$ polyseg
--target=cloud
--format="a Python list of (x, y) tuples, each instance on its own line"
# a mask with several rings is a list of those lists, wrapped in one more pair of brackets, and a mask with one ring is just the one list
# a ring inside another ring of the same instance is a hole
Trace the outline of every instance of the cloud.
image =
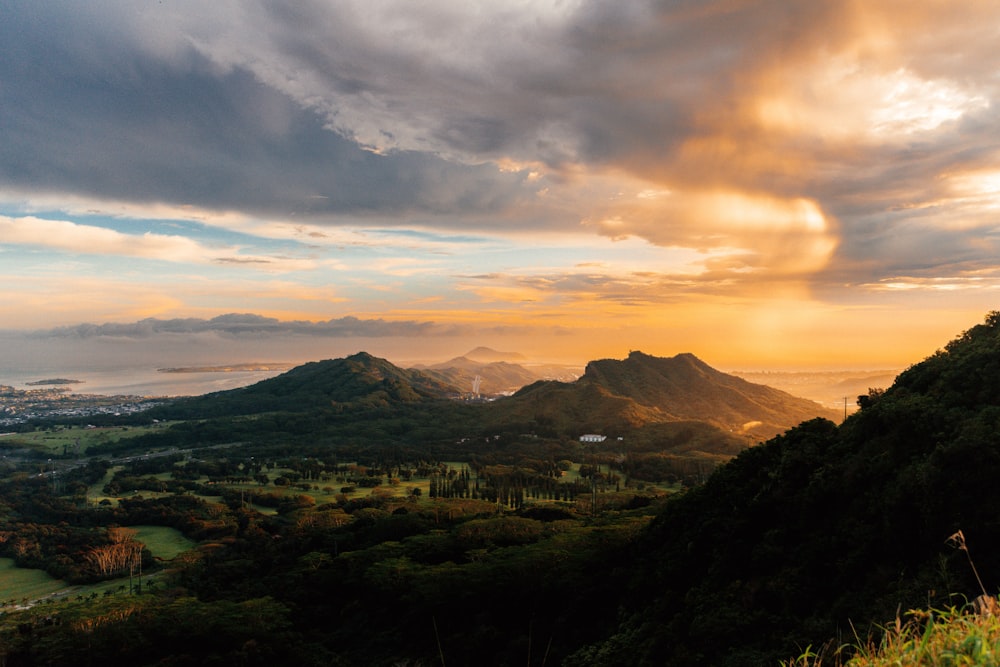
[(304, 336), (324, 338), (375, 338), (401, 336), (419, 337), (456, 334), (459, 330), (453, 325), (439, 325), (432, 322), (398, 321), (344, 317), (321, 322), (285, 321), (259, 315), (231, 313), (209, 319), (187, 318), (165, 320), (152, 318), (130, 323), (83, 324), (33, 332), (34, 338), (65, 338), (78, 339), (101, 338), (131, 338), (142, 339), (162, 335), (188, 335), (214, 333), (227, 337), (256, 339), (291, 336)]
[(43, 219), (31, 216), (15, 217), (0, 216), (0, 243), (7, 245), (22, 245), (61, 251), (78, 255), (113, 255), (179, 263), (212, 264), (242, 264), (261, 265), (275, 271), (307, 268), (313, 264), (310, 260), (244, 255), (235, 247), (206, 247), (184, 236), (170, 236), (150, 233), (140, 234), (125, 234), (114, 230), (60, 220)]
[[(30, 193), (56, 191), (91, 197), (135, 202), (189, 204), (208, 209), (311, 218), (412, 214), (443, 216), (491, 212), (529, 194), (522, 189), (523, 173), (502, 173), (493, 165), (456, 165), (429, 153), (406, 149), (379, 156), (329, 127), (315, 109), (255, 75), (251, 62), (223, 63), (210, 61), (196, 45), (202, 33), (244, 28), (238, 8), (235, 17), (191, 7), (191, 15), (152, 13), (119, 3), (97, 2), (86, 7), (17, 3), (0, 28), (0, 38), (9, 57), (1, 58), (0, 125), (9, 139), (0, 158), (0, 178), (7, 188)], [(253, 39), (253, 33), (241, 32), (238, 40)], [(254, 20), (266, 21), (267, 13), (257, 13)], [(317, 89), (317, 96), (335, 92)], [(327, 39), (314, 31), (313, 39)]]
[(726, 256), (734, 271), (750, 271), (772, 278), (783, 276), (808, 276), (824, 268), (836, 247), (837, 240), (834, 231), (816, 202), (804, 198), (784, 199), (758, 194), (718, 191), (692, 192), (669, 192), (656, 195), (644, 191), (628, 202), (620, 200), (610, 204), (601, 217), (585, 222), (602, 234), (616, 239), (636, 235), (662, 245), (674, 245), (716, 251), (707, 262), (720, 267), (720, 254)]
[[(6, 196), (49, 201), (70, 198), (199, 216), (213, 224), (269, 238), (295, 239), (322, 248), (378, 249), (381, 240), (397, 251), (461, 253), (472, 245), (487, 263), (488, 242), (378, 235), (375, 228), (433, 233), (473, 230), (486, 238), (537, 238), (546, 231), (597, 236), (609, 246), (626, 237), (703, 255), (694, 271), (663, 267), (658, 289), (671, 289), (674, 280), (745, 294), (754, 287), (827, 290), (890, 284), (899, 277), (953, 278), (966, 284), (994, 284), (997, 161), (1000, 157), (1000, 90), (994, 53), (1000, 9), (989, 0), (964, 2), (959, 11), (943, 2), (787, 2), (780, 0), (489, 2), (354, 0), (276, 4), (255, 0), (53, 3), (13, 0), (0, 23), (0, 131), (0, 183)], [(212, 257), (213, 248), (178, 237), (117, 236), (73, 228), (78, 244), (45, 238), (21, 221), (17, 233), (53, 248), (104, 246), (123, 255), (260, 267), (312, 268), (310, 261), (231, 248)], [(551, 290), (581, 278), (461, 289), (494, 301), (549, 304)], [(364, 262), (416, 280), (436, 280), (427, 264), (404, 265), (397, 255)], [(559, 270), (515, 264), (480, 269), (510, 276), (556, 276)], [(632, 299), (630, 288), (603, 292), (595, 279), (593, 295)]]
[(0, 242), (6, 244), (27, 245), (67, 251), (84, 254), (111, 254), (169, 261), (205, 261), (211, 253), (190, 239), (178, 236), (174, 237), (153, 234), (137, 235), (123, 234), (113, 230), (76, 224), (68, 221), (42, 219), (28, 216), (18, 218), (0, 217)]

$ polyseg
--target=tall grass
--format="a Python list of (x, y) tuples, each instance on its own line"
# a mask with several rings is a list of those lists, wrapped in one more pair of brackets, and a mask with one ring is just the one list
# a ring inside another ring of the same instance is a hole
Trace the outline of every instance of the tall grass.
[(826, 655), (808, 649), (795, 660), (780, 663), (784, 667), (928, 667), (1000, 666), (1000, 617), (990, 613), (978, 613), (971, 604), (964, 607), (952, 607), (941, 610), (919, 610), (908, 612), (906, 622), (897, 617), (894, 625), (885, 628), (880, 642), (860, 641), (855, 646), (843, 647)]
[(898, 614), (892, 626), (882, 628), (882, 637), (878, 642), (856, 638), (856, 644), (843, 646), (832, 650), (828, 647), (815, 651), (808, 647), (798, 658), (780, 664), (784, 667), (956, 667), (964, 666), (1000, 667), (1000, 609), (996, 597), (988, 595), (971, 556), (963, 533), (960, 529), (946, 540), (947, 544), (965, 553), (969, 564), (982, 592), (973, 602), (961, 607), (908, 611), (904, 622)]

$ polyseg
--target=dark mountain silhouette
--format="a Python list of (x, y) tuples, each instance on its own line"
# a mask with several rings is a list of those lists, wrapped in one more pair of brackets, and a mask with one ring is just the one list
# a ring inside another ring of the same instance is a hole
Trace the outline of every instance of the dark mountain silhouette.
[(724, 431), (765, 439), (804, 421), (818, 417), (837, 418), (837, 413), (818, 404), (763, 385), (754, 384), (712, 368), (690, 353), (668, 358), (660, 358), (633, 351), (626, 360), (601, 360), (591, 362), (582, 377), (574, 383), (538, 382), (523, 388), (512, 399), (520, 409), (510, 408), (511, 415), (541, 414), (553, 420), (561, 412), (564, 419), (577, 419), (585, 429), (626, 429), (652, 423), (694, 421), (710, 424)]

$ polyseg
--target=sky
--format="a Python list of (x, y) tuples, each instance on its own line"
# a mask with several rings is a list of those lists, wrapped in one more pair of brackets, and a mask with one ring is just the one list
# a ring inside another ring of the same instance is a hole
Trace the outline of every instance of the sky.
[(719, 368), (897, 368), (916, 363), (983, 319), (1000, 301), (1000, 10), (997, 2), (672, 0), (387, 1), (7, 0), (0, 9), (0, 325), (0, 365), (31, 352), (48, 358), (169, 356), (172, 361), (298, 361), (366, 351), (398, 361), (443, 360), (479, 345), (565, 363), (626, 356), (631, 349), (665, 357), (688, 351)]

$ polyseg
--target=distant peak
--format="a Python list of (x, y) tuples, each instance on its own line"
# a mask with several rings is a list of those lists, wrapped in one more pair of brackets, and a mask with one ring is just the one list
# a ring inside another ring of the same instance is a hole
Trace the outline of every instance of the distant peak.
[(355, 362), (357, 363), (370, 364), (382, 362), (388, 363), (386, 360), (376, 357), (365, 351), (360, 351), (352, 355), (345, 357), (345, 360)]
[(710, 368), (709, 364), (703, 361), (695, 355), (691, 353), (680, 353), (673, 358), (677, 361), (682, 361), (695, 366), (701, 367)]
[(488, 347), (483, 346), (479, 346), (463, 355), (467, 359), (480, 362), (515, 361), (523, 361), (527, 358), (522, 354), (515, 352), (510, 352), (498, 351)]

